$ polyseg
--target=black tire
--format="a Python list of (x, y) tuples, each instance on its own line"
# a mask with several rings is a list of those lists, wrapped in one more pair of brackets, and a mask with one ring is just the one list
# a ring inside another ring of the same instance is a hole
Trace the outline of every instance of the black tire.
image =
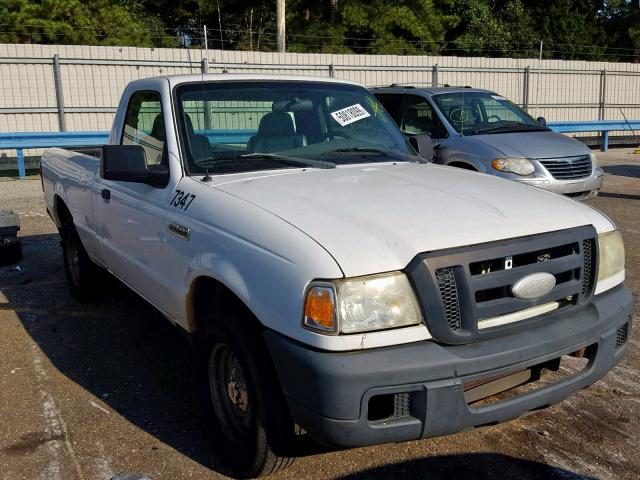
[(60, 231), (64, 265), (66, 277), (71, 294), (77, 300), (81, 302), (89, 302), (95, 300), (98, 296), (100, 285), (100, 267), (93, 263), (89, 257), (78, 235), (72, 220), (68, 219), (64, 224)]
[(282, 394), (280, 385), (262, 339), (261, 331), (249, 320), (225, 314), (213, 313), (208, 318), (203, 333), (203, 372), (206, 377), (205, 381), (216, 452), (224, 465), (240, 478), (252, 478), (269, 475), (285, 469), (292, 464), (295, 444), (294, 426), (291, 420)]
[(14, 264), (18, 262), (22, 259), (22, 251), (21, 244), (19, 239), (12, 239), (9, 243), (2, 244), (2, 239), (0, 239), (0, 266), (5, 266)]

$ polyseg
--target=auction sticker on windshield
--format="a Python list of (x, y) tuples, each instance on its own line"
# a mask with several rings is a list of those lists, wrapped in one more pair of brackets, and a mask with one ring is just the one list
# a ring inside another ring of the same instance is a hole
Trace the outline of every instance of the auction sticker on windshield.
[(355, 122), (371, 116), (360, 104), (356, 104), (331, 113), (331, 115), (342, 127)]

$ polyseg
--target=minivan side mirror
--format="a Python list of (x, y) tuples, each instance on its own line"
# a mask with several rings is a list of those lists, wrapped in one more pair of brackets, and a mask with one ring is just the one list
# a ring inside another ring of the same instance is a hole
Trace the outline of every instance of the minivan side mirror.
[(547, 122), (545, 118), (543, 117), (539, 117), (536, 119), (539, 124), (544, 127), (547, 125)]
[(417, 134), (408, 136), (409, 142), (422, 158), (429, 162), (433, 162), (434, 151), (432, 141), (430, 135), (426, 134)]
[(139, 145), (104, 145), (102, 148), (101, 165), (101, 175), (103, 179), (147, 184), (159, 188), (164, 188), (168, 184), (170, 176), (169, 168), (164, 165), (159, 165), (147, 166), (145, 152), (143, 147)]

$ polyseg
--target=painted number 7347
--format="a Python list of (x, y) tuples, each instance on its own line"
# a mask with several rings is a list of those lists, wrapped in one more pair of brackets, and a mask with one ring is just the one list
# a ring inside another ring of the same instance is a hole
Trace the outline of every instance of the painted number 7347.
[(179, 208), (186, 211), (196, 197), (197, 196), (181, 190), (177, 190), (174, 196), (170, 202), (170, 205), (174, 207)]

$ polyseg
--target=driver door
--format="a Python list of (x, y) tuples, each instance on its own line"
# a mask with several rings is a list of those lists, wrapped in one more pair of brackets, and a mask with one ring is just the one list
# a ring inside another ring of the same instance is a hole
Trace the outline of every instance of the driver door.
[[(166, 238), (167, 232), (165, 225), (166, 208), (171, 198), (174, 182), (170, 181), (166, 187), (160, 188), (143, 183), (109, 180), (99, 178), (98, 214), (100, 219), (99, 236), (104, 260), (110, 271), (145, 298), (156, 305), (161, 305), (161, 299), (166, 297), (166, 284), (159, 273), (159, 267), (163, 259), (169, 255)], [(160, 93), (153, 91), (137, 91), (132, 93), (128, 102), (120, 145), (140, 145), (144, 148), (147, 165), (162, 164), (168, 165), (165, 122)]]

